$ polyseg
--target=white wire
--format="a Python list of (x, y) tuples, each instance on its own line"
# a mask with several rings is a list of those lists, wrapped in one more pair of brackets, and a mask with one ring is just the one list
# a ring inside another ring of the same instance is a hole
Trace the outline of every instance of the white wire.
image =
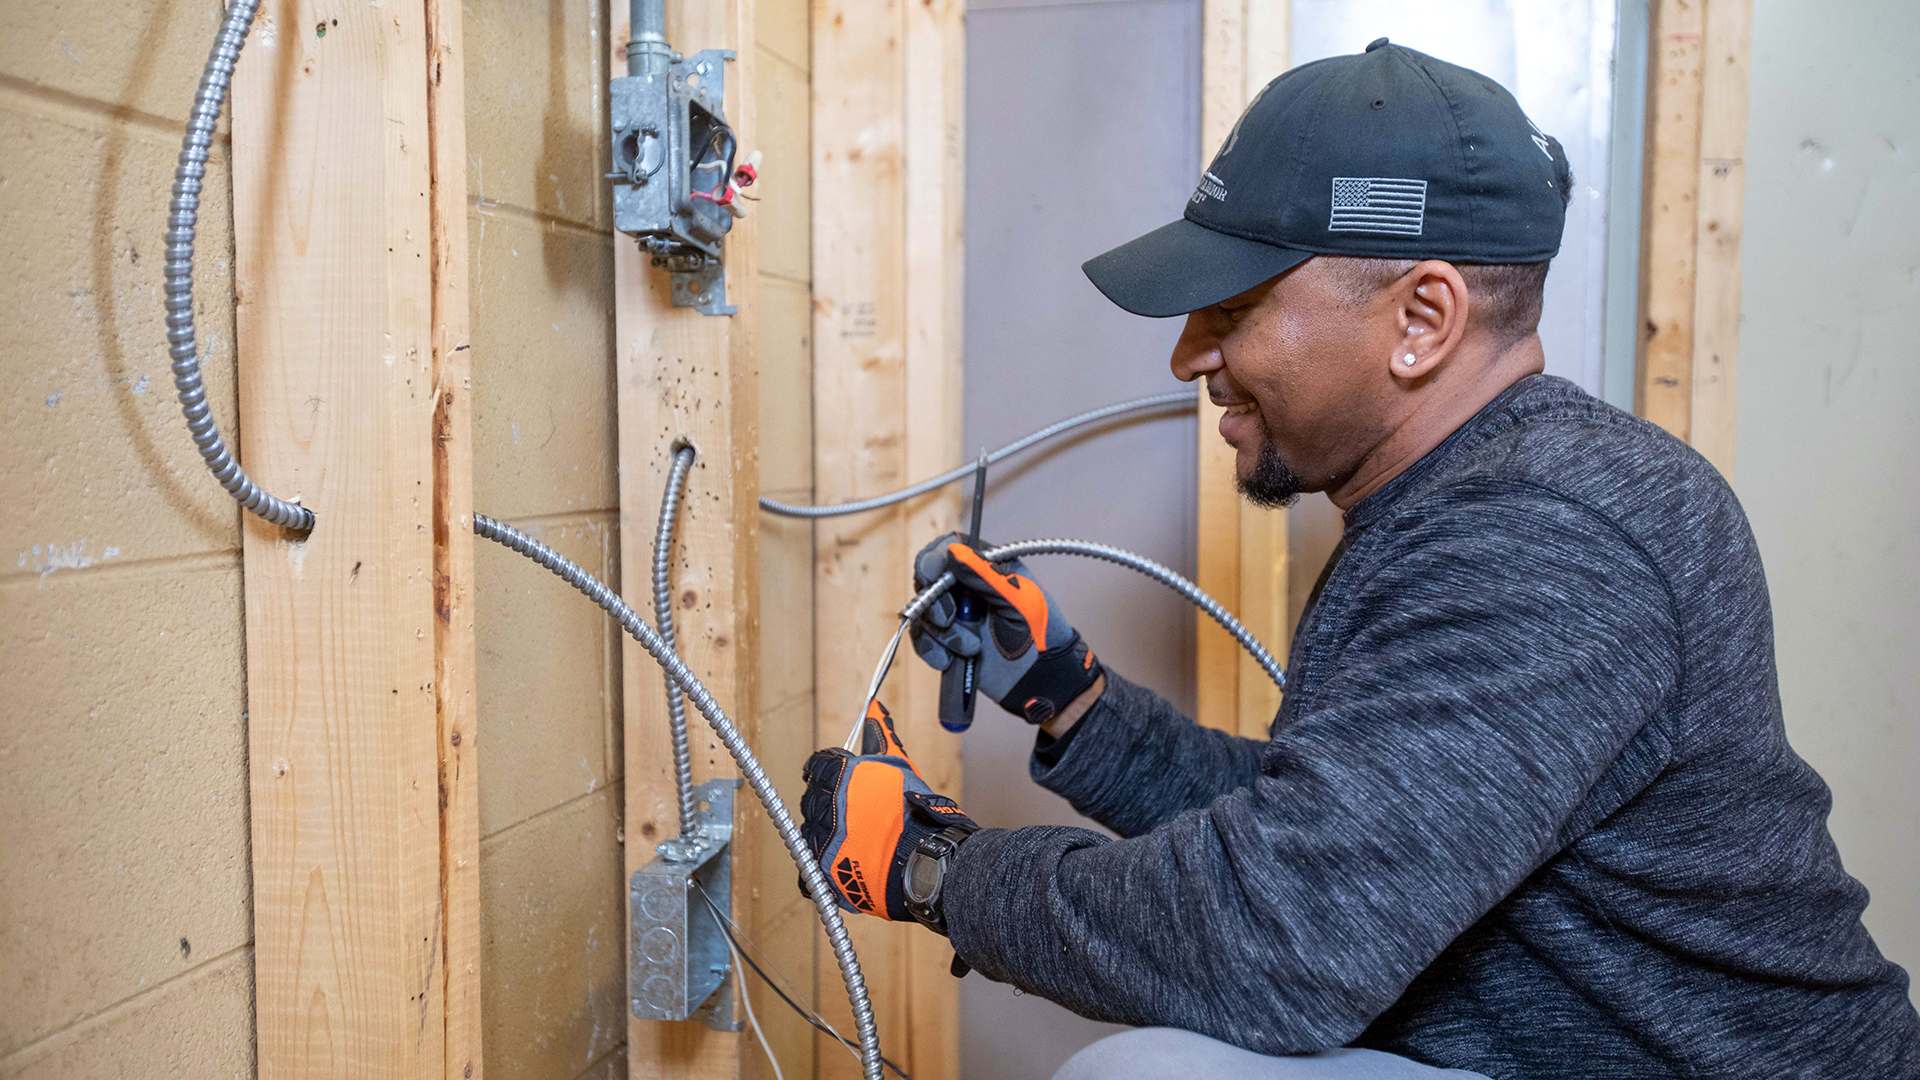
[(733, 942), (728, 940), (728, 948), (734, 959), (734, 969), (742, 1003), (751, 1026), (770, 1063), (776, 1080), (784, 1080), (782, 1070), (758, 1022), (751, 1003), (747, 985), (747, 968)]
[(911, 620), (903, 618), (893, 635), (871, 679), (865, 699), (850, 733), (842, 748), (851, 753), (858, 753), (865, 720), (879, 692), (897, 652), (901, 639), (907, 633)]
[[(792, 991), (794, 1000), (801, 996), (797, 983), (774, 963), (771, 957), (747, 933), (741, 926), (720, 910), (703, 888), (696, 884), (711, 914), (723, 922), (733, 931), (733, 936), (758, 953), (761, 961), (772, 976), (776, 976)], [(856, 1061), (860, 1061), (860, 1056), (854, 1045), (842, 1035), (816, 1011), (807, 1006), (797, 1006), (804, 1009), (807, 1017), (832, 1036)], [(737, 971), (744, 968), (739, 959), (739, 952), (730, 936), (728, 944), (735, 957)]]

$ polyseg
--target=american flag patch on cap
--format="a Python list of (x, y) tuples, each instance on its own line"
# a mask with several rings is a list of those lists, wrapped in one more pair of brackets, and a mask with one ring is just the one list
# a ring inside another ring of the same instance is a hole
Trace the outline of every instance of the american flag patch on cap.
[(1329, 231), (1341, 231), (1412, 235), (1422, 234), (1427, 181), (1414, 179), (1334, 177), (1332, 181), (1332, 204)]

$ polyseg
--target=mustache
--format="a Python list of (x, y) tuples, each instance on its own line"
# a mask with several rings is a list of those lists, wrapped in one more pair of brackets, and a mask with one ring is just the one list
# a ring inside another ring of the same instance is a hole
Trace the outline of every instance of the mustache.
[(1217, 406), (1226, 407), (1251, 403), (1254, 399), (1250, 397), (1241, 395), (1229, 389), (1222, 384), (1209, 380), (1207, 384), (1207, 392), (1210, 402)]

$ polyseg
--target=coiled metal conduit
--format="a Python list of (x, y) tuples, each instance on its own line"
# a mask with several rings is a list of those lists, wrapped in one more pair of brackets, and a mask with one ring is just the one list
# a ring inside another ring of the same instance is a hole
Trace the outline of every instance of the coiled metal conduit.
[(544, 544), (511, 527), (476, 512), (473, 525), (476, 535), (498, 542), (538, 562), (591, 599), (640, 643), (693, 703), (726, 746), (748, 784), (765, 807), (812, 897), (847, 989), (857, 1031), (864, 1080), (882, 1080), (879, 1040), (867, 988), (830, 884), (804, 841), (773, 785), (733, 723), (686, 664), (624, 600), (597, 579)]
[(208, 154), (237, 58), (260, 0), (235, 0), (225, 17), (206, 64), (183, 139), (174, 180), (165, 243), (164, 299), (168, 341), (176, 392), (193, 441), (214, 477), (241, 506), (271, 523), (302, 533), (314, 527), (314, 512), (262, 490), (236, 463), (218, 430), (206, 399), (197, 350), (193, 304), (193, 261), (197, 214)]
[[(686, 481), (697, 452), (691, 444), (682, 441), (675, 444), (663, 495), (653, 554), (653, 591), (657, 633), (668, 650), (675, 649), (676, 639), (672, 612), (671, 555), (678, 512)], [(678, 683), (673, 678), (666, 678), (665, 689), (674, 763), (680, 837), (690, 837), (697, 830), (691, 759), (684, 696)]]
[[(1086, 425), (1124, 414), (1168, 408), (1177, 405), (1193, 406), (1200, 395), (1196, 389), (1149, 396), (1091, 410), (1052, 424), (988, 454), (989, 465), (1044, 441)], [(936, 489), (974, 473), (978, 463), (970, 463), (892, 493), (847, 503), (813, 506), (783, 503), (762, 496), (758, 503), (763, 510), (782, 516), (817, 519), (863, 512), (895, 504)]]

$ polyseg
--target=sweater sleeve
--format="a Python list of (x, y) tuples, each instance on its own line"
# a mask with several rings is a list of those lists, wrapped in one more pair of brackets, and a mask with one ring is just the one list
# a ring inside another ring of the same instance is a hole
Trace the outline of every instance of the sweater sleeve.
[(1125, 837), (1143, 834), (1184, 810), (1206, 806), (1220, 796), (1253, 783), (1259, 774), (1261, 754), (1266, 744), (1196, 724), (1155, 693), (1127, 681), (1109, 669), (1107, 690), (1069, 734), (1070, 742), (1051, 765), (1037, 744), (1030, 768), (1032, 779), (1067, 799), (1079, 812)]
[[(962, 845), (947, 882), (945, 909), (955, 951), (977, 970), (1100, 1020), (1181, 1027), (1265, 1054), (1310, 1052), (1351, 1042), (1448, 945), (1568, 842), (1569, 821), (1620, 752), (1677, 691), (1680, 647), (1666, 584), (1638, 549), (1603, 518), (1536, 488), (1465, 492), (1374, 526), (1385, 531), (1341, 608), (1332, 673), (1297, 702), (1252, 783), (1175, 814), (1145, 834), (1115, 841), (1084, 830), (1054, 827), (981, 831)], [(1126, 778), (1152, 770), (1148, 760), (1105, 765), (1086, 802), (1123, 821)], [(1123, 745), (1142, 757), (1167, 744), (1138, 738)]]

